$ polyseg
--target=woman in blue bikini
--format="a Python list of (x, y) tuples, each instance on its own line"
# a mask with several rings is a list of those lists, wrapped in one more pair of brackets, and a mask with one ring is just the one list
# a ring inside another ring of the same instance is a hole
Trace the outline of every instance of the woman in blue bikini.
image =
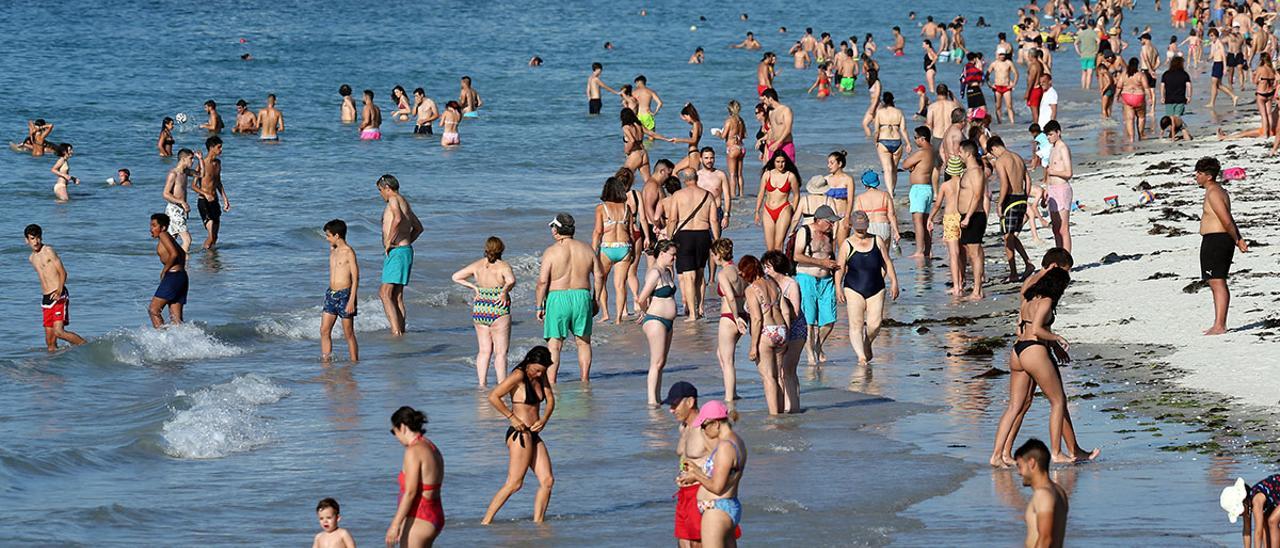
[(637, 299), (637, 307), (645, 313), (638, 321), (649, 343), (650, 357), (647, 394), (649, 407), (658, 407), (661, 400), (661, 378), (671, 344), (673, 325), (677, 310), (675, 296), (676, 292), (675, 275), (673, 267), (677, 249), (675, 243), (670, 240), (664, 239), (655, 243), (649, 252), (653, 259), (652, 266), (648, 269), (644, 285)]
[(702, 514), (701, 527), (701, 545), (708, 548), (735, 547), (734, 530), (741, 520), (742, 507), (738, 497), (738, 488), (747, 460), (746, 444), (732, 429), (731, 418), (736, 419), (736, 412), (731, 414), (722, 401), (714, 400), (703, 405), (692, 427), (701, 429), (708, 444), (712, 449), (701, 468), (691, 468), (681, 473), (677, 480), (680, 485), (700, 484), (697, 496), (699, 510)]
[(897, 182), (898, 166), (903, 155), (911, 152), (910, 142), (906, 139), (907, 131), (905, 125), (905, 119), (902, 111), (895, 106), (895, 98), (891, 92), (881, 93), (880, 106), (874, 115), (875, 123), (874, 137), (876, 144), (877, 155), (883, 169), (883, 178), (887, 185), (887, 190), (892, 197)]
[[(615, 324), (620, 324), (625, 314), (627, 298), (626, 284), (631, 265), (635, 257), (634, 253), (633, 228), (635, 224), (635, 212), (628, 200), (628, 195), (625, 183), (616, 177), (609, 177), (605, 182), (600, 199), (602, 203), (596, 207), (592, 245), (599, 256), (603, 271), (603, 279), (607, 279), (616, 264), (619, 273), (613, 276), (613, 282), (615, 301)], [(598, 307), (602, 314), (600, 322), (607, 322), (609, 318), (609, 310), (607, 306), (608, 292), (601, 290), (598, 297)]]

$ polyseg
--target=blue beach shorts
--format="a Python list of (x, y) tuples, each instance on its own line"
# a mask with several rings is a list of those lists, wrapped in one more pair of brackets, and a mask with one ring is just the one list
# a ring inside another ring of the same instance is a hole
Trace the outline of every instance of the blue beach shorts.
[(382, 284), (407, 285), (411, 272), (414, 254), (411, 246), (400, 246), (391, 249), (385, 257), (382, 274)]
[(927, 214), (931, 211), (934, 197), (932, 186), (928, 184), (911, 184), (909, 192), (909, 212), (913, 214), (918, 213)]
[(801, 294), (801, 306), (807, 325), (825, 326), (835, 323), (837, 318), (836, 297), (833, 277), (819, 278), (803, 273), (797, 273), (795, 277)]

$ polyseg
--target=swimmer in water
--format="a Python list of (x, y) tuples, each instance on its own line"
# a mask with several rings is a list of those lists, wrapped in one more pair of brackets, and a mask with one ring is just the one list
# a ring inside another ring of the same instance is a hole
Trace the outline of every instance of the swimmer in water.
[(400, 491), (396, 512), (384, 538), (387, 546), (398, 545), (407, 548), (424, 548), (433, 545), (445, 525), (445, 517), (440, 497), (442, 483), (445, 472), (443, 457), (434, 443), (425, 436), (426, 415), (411, 407), (405, 406), (398, 409), (391, 417), (391, 433), (405, 449), (398, 480)]
[(50, 171), (55, 174), (57, 178), (53, 187), (53, 191), (58, 202), (64, 202), (69, 201), (69, 195), (67, 189), (67, 183), (79, 184), (79, 179), (70, 175), (70, 169), (69, 160), (73, 154), (73, 148), (71, 144), (67, 143), (63, 143), (55, 148), (59, 157)]
[(326, 239), (330, 246), (329, 265), (329, 284), (324, 296), (320, 332), (322, 361), (330, 361), (332, 353), (331, 331), (338, 318), (342, 319), (343, 334), (348, 346), (350, 362), (358, 362), (358, 345), (356, 337), (354, 322), (357, 311), (359, 280), (360, 273), (358, 261), (355, 252), (346, 241), (347, 226), (345, 222), (339, 219), (334, 219), (325, 224), (323, 228)]
[(449, 101), (446, 105), (445, 112), (439, 117), (439, 124), (442, 129), (441, 146), (446, 147), (455, 147), (461, 144), (458, 132), (458, 126), (463, 114), (461, 105), (456, 101)]
[(187, 195), (188, 176), (192, 172), (190, 168), (195, 155), (191, 150), (184, 148), (179, 151), (177, 165), (168, 172), (162, 193), (162, 197), (166, 203), (165, 213), (169, 218), (169, 225), (168, 229), (171, 236), (180, 236), (184, 253), (189, 251), (192, 238), (187, 227), (187, 222), (190, 210)]
[(313, 548), (355, 548), (356, 544), (350, 533), (339, 525), (341, 519), (339, 503), (331, 497), (320, 500), (316, 508), (317, 518), (322, 530), (313, 539)]
[(257, 126), (260, 131), (260, 140), (267, 141), (279, 141), (278, 132), (283, 131), (284, 127), (283, 116), (280, 111), (276, 108), (276, 96), (273, 94), (268, 94), (266, 100), (266, 107), (258, 112), (257, 117)]
[(697, 47), (694, 52), (688, 60), (688, 64), (703, 64), (704, 60), (704, 49), (701, 47)]
[(382, 119), (380, 110), (374, 102), (374, 92), (366, 88), (363, 92), (363, 105), (359, 127), (359, 138), (362, 140), (381, 140), (381, 136), (380, 127)]
[(42, 119), (37, 119), (33, 121), (28, 121), (28, 134), (21, 145), (16, 145), (16, 150), (21, 151), (28, 152), (33, 156), (42, 156), (46, 152), (56, 152), (56, 147), (47, 141), (50, 134), (54, 130), (54, 125), (48, 123)]
[(483, 101), (478, 93), (472, 86), (472, 79), (468, 76), (463, 76), (460, 80), (461, 87), (460, 89), (458, 103), (461, 107), (461, 113), (464, 115), (475, 112), (483, 105)]
[(340, 119), (342, 123), (352, 123), (356, 121), (356, 109), (352, 95), (352, 90), (350, 86), (346, 84), (342, 84), (339, 89), (339, 93), (341, 98), (340, 109)]
[(763, 46), (755, 39), (753, 32), (747, 32), (745, 38), (742, 42), (730, 45), (730, 47), (735, 49), (758, 50)]
[(403, 86), (397, 85), (391, 90), (391, 97), (395, 107), (391, 114), (392, 119), (398, 121), (409, 121), (412, 110), (407, 94)]
[(529, 60), (528, 65), (530, 67), (539, 67), (543, 65), (543, 61), (540, 57), (535, 55)]
[(431, 98), (427, 97), (423, 88), (419, 87), (414, 90), (414, 99), (413, 114), (416, 118), (414, 130), (414, 134), (432, 135), (433, 131), (432, 127), (434, 122), (440, 118), (437, 105)]
[(204, 107), (208, 115), (208, 120), (205, 124), (201, 124), (199, 128), (208, 130), (210, 133), (217, 134), (225, 127), (221, 117), (217, 111), (216, 101), (209, 100), (204, 103)]
[[(522, 488), (527, 471), (532, 470), (540, 484), (535, 498), (533, 520), (537, 524), (544, 521), (554, 482), (554, 476), (548, 450), (540, 435), (555, 410), (555, 393), (548, 381), (548, 368), (552, 362), (552, 353), (546, 346), (536, 346), (529, 350), (525, 357), (488, 396), (488, 402), (511, 423), (504, 438), (509, 452), (509, 463), (506, 482), (493, 497), (481, 522), (482, 526), (491, 524), (496, 514), (510, 497)], [(502, 399), (510, 395), (511, 402), (509, 407)], [(541, 411), (545, 402), (545, 413)]]
[[(223, 145), (220, 138), (214, 136), (206, 139), (206, 153), (202, 159), (202, 165), (194, 188), (199, 195), (197, 202), (197, 210), (208, 233), (208, 237), (203, 245), (203, 249), (212, 249), (217, 242), (221, 214), (225, 211), (230, 211), (231, 207), (221, 179), (221, 170), (222, 166), (220, 157)], [(221, 210), (219, 206), (219, 195), (221, 195)]]
[(165, 117), (162, 121), (162, 127), (159, 134), (156, 145), (158, 152), (161, 157), (172, 157), (172, 148), (175, 141), (172, 135), (174, 127), (174, 120), (170, 117)]
[(245, 100), (241, 99), (236, 102), (236, 113), (235, 124), (232, 130), (233, 133), (252, 133), (256, 131), (258, 126), (257, 117), (248, 107), (248, 103)]
[(157, 240), (156, 253), (162, 264), (162, 268), (159, 285), (150, 303), (148, 312), (153, 325), (157, 330), (164, 325), (163, 310), (167, 305), (170, 315), (170, 323), (175, 325), (183, 323), (183, 308), (186, 303), (189, 281), (185, 268), (187, 255), (168, 232), (170, 220), (166, 214), (156, 213), (150, 217), (150, 236)]
[(596, 115), (600, 113), (602, 107), (600, 89), (602, 88), (616, 95), (620, 95), (620, 92), (610, 87), (601, 80), (600, 76), (603, 70), (603, 65), (597, 61), (592, 64), (592, 72), (588, 79), (586, 91), (588, 99), (588, 113), (592, 115)]
[(117, 176), (118, 180), (115, 184), (122, 186), (132, 186), (131, 174), (129, 169), (125, 168), (118, 169)]
[(67, 272), (63, 263), (53, 248), (43, 243), (42, 229), (39, 225), (31, 224), (24, 229), (24, 238), (32, 251), (28, 260), (34, 268), (40, 280), (42, 291), (42, 311), (46, 345), (49, 352), (57, 351), (57, 340), (63, 340), (75, 345), (83, 344), (85, 340), (75, 333), (64, 328), (69, 322), (69, 294), (66, 288)]

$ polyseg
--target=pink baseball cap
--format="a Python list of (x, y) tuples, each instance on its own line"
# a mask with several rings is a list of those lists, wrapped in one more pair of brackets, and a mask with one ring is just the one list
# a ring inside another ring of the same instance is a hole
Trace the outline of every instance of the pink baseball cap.
[(698, 415), (695, 420), (693, 426), (700, 429), (705, 421), (728, 419), (728, 412), (724, 403), (719, 400), (713, 400), (706, 403), (701, 407)]

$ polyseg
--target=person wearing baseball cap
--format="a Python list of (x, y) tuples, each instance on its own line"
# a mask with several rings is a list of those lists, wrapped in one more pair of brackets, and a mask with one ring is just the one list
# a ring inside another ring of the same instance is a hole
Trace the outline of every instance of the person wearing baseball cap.
[(602, 270), (598, 255), (585, 243), (575, 240), (575, 219), (567, 213), (560, 213), (547, 225), (555, 242), (541, 255), (541, 266), (536, 290), (537, 318), (543, 322), (543, 332), (554, 361), (546, 373), (552, 385), (556, 382), (561, 350), (565, 339), (572, 335), (575, 339), (580, 370), (580, 380), (587, 383), (592, 359), (590, 338), (597, 297), (595, 291), (602, 287)]
[(742, 510), (738, 495), (739, 482), (745, 469), (747, 455), (745, 443), (732, 429), (731, 418), (736, 418), (736, 412), (731, 414), (722, 401), (714, 400), (703, 405), (691, 427), (701, 430), (712, 450), (701, 467), (688, 467), (677, 479), (678, 484), (697, 486), (697, 506), (701, 513), (700, 532), (704, 543), (723, 546), (731, 544), (737, 525), (741, 522)]
[[(700, 429), (692, 427), (700, 411), (697, 400), (698, 392), (694, 385), (685, 381), (679, 381), (670, 386), (667, 396), (661, 403), (669, 407), (671, 414), (679, 422), (680, 434), (676, 450), (680, 463), (681, 473), (688, 467), (699, 467), (709, 452), (709, 447)], [(675, 513), (675, 538), (681, 541), (701, 541), (701, 514), (698, 510), (696, 497), (698, 488), (697, 484), (681, 485), (677, 493)]]
[(835, 258), (834, 228), (843, 218), (827, 205), (822, 205), (815, 210), (812, 221), (798, 229), (795, 238), (794, 260), (796, 267), (795, 279), (800, 291), (801, 310), (808, 327), (806, 348), (809, 365), (815, 365), (825, 360), (822, 346), (831, 333), (837, 318), (837, 302), (833, 275), (839, 266)]

